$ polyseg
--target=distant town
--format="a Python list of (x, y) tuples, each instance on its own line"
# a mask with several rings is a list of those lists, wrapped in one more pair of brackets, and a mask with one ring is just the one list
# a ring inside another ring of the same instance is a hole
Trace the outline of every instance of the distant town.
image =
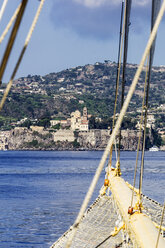
[[(13, 83), (12, 89), (4, 107), (0, 115), (0, 149), (3, 150), (7, 149), (11, 150), (18, 149), (54, 149), (103, 149), (106, 145), (110, 135), (110, 131), (112, 127), (112, 122), (115, 92), (116, 67), (116, 63), (108, 60), (103, 63), (98, 62), (93, 65), (86, 65), (68, 69), (57, 73), (53, 73), (43, 76), (37, 75), (24, 77), (16, 79)], [(154, 67), (152, 71), (152, 78), (150, 88), (150, 94), (147, 127), (147, 150), (155, 144), (164, 151), (165, 147), (165, 83), (165, 66)], [(141, 110), (145, 72), (145, 67), (138, 84), (122, 126), (123, 138), (122, 149), (132, 150), (136, 150), (136, 141), (140, 126)], [(127, 94), (131, 82), (138, 65), (128, 64), (127, 69), (127, 80), (125, 88)], [(3, 84), (0, 90), (0, 97), (3, 94), (6, 86)], [(132, 141), (126, 142), (125, 137), (132, 137)], [(117, 113), (119, 112), (120, 106), (120, 102), (117, 107)], [(122, 88), (119, 87), (119, 94)]]
[[(107, 129), (93, 129), (89, 128), (89, 120), (93, 117), (90, 115), (88, 115), (87, 107), (84, 107), (82, 113), (78, 110), (70, 114), (70, 118), (65, 119), (59, 118), (54, 118), (50, 120), (48, 127), (40, 126), (36, 125), (37, 120), (31, 120), (30, 123), (34, 123), (27, 128), (25, 124), (30, 122), (27, 117), (15, 123), (12, 123), (13, 127), (10, 131), (0, 131), (0, 150), (57, 150), (63, 150), (67, 149), (71, 150), (78, 149), (91, 150), (93, 149), (100, 150), (105, 148), (109, 139), (111, 127), (109, 125)], [(138, 120), (134, 130), (127, 129), (122, 131), (122, 149), (127, 150), (136, 150), (137, 148), (138, 137), (140, 128), (140, 120)], [(149, 114), (147, 126), (148, 130), (154, 129), (155, 125), (155, 119), (153, 114)], [(102, 118), (95, 118), (95, 122), (102, 122)], [(159, 131), (160, 137), (165, 137), (164, 132)], [(153, 142), (152, 133), (150, 131), (150, 137)], [(161, 146), (160, 150), (164, 150), (164, 146)], [(118, 115), (117, 113), (116, 119)]]

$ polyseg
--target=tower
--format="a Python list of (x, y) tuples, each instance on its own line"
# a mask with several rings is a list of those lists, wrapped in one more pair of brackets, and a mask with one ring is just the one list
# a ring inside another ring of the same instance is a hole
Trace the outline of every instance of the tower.
[(83, 109), (83, 120), (87, 121), (87, 108), (85, 106)]

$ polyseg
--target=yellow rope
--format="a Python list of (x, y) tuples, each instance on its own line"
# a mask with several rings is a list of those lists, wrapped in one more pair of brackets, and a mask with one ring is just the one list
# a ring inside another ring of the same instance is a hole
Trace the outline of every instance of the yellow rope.
[(156, 222), (153, 222), (156, 228), (161, 230), (164, 231), (165, 231), (165, 227), (157, 224)]
[(36, 24), (42, 8), (45, 0), (41, 0), (40, 4), (38, 8), (32, 24), (26, 39), (24, 45), (24, 46), (21, 52), (16, 65), (13, 72), (10, 80), (7, 86), (1, 101), (0, 104), (0, 112), (1, 110), (2, 109), (9, 92), (11, 88), (13, 81), (14, 78), (16, 74), (22, 59), (26, 49), (31, 37)]
[(122, 122), (124, 116), (126, 112), (131, 99), (136, 87), (137, 83), (145, 62), (147, 56), (150, 50), (152, 44), (154, 40), (160, 23), (164, 13), (165, 9), (165, 0), (163, 0), (163, 2), (160, 10), (158, 15), (153, 29), (151, 33), (146, 47), (139, 66), (137, 70), (130, 88), (124, 103), (117, 121), (115, 127), (109, 140), (106, 148), (103, 154), (102, 158), (98, 167), (95, 174), (91, 184), (84, 200), (78, 215), (75, 222), (73, 226), (72, 232), (68, 239), (66, 246), (66, 248), (70, 248), (73, 239), (77, 231), (77, 229), (80, 223), (88, 204), (96, 185), (107, 158), (110, 148), (112, 145), (119, 129)]
[(4, 1), (1, 8), (0, 13), (0, 22), (1, 20), (3, 15), (7, 4), (8, 0), (4, 0)]
[(158, 236), (156, 244), (156, 247), (155, 248), (159, 247), (158, 246), (160, 235), (162, 227), (163, 220), (164, 216), (165, 206), (165, 202), (164, 200), (164, 205), (162, 211), (161, 222), (159, 228)]
[(8, 24), (5, 29), (0, 38), (0, 45), (8, 32), (11, 26), (19, 12), (21, 5), (20, 3), (16, 10)]

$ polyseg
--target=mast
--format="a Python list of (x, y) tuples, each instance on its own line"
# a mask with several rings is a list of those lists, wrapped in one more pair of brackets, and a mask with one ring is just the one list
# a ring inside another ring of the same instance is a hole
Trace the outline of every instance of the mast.
[[(145, 105), (144, 122), (143, 140), (142, 154), (141, 161), (140, 179), (139, 180), (139, 190), (141, 193), (142, 189), (143, 172), (144, 170), (144, 159), (145, 147), (146, 131), (147, 121), (148, 109), (149, 93), (151, 78), (151, 73), (153, 61), (155, 48), (156, 38), (156, 36), (153, 42), (150, 50), (149, 59), (148, 75), (147, 80), (147, 85), (146, 94)], [(160, 8), (161, 0), (152, 0), (151, 20), (151, 32), (152, 32), (157, 16)], [(141, 195), (140, 196), (141, 198)]]
[[(112, 131), (113, 131), (115, 124), (115, 120), (117, 104), (117, 99), (119, 84), (120, 71), (121, 65), (122, 46), (123, 40), (123, 20), (124, 4), (124, 0), (122, 0), (121, 14), (120, 25), (119, 43), (118, 54), (117, 70), (116, 72), (116, 81), (115, 94), (114, 111), (113, 116)], [(112, 164), (112, 157), (113, 145), (110, 150), (109, 167), (110, 168)]]
[[(132, 0), (126, 0), (125, 5), (126, 3), (126, 11), (125, 24), (125, 28), (124, 45), (123, 63), (122, 76), (122, 86), (121, 103), (121, 108), (119, 109), (122, 109), (124, 101), (125, 82), (126, 80), (126, 66), (127, 62), (128, 46), (129, 27), (130, 25), (130, 16), (131, 10)], [(118, 173), (120, 176), (120, 155), (121, 137), (121, 129), (120, 127), (119, 136), (119, 144), (118, 151), (117, 168)]]

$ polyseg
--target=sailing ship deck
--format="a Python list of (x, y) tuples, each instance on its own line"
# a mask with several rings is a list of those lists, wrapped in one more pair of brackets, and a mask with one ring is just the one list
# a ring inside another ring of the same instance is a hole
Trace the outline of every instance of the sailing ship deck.
[[(78, 230), (74, 239), (71, 246), (73, 248), (91, 248), (102, 247), (100, 248), (113, 247), (115, 248), (120, 247), (125, 247), (125, 243), (130, 239), (122, 230), (115, 236), (109, 238), (110, 234), (114, 229), (114, 227), (118, 225), (121, 220), (119, 213), (117, 213), (112, 196), (103, 195), (105, 196), (99, 196), (86, 212), (81, 223), (80, 224)], [(162, 206), (157, 202), (143, 195), (143, 205), (144, 209), (143, 212), (147, 214), (155, 223), (159, 224), (161, 220), (161, 216)], [(64, 233), (62, 237), (57, 240), (50, 248), (65, 248), (67, 240), (72, 231), (72, 226), (68, 231)], [(128, 242), (126, 247), (132, 248), (133, 246), (130, 240), (128, 245)], [(165, 219), (162, 225), (165, 226)]]

